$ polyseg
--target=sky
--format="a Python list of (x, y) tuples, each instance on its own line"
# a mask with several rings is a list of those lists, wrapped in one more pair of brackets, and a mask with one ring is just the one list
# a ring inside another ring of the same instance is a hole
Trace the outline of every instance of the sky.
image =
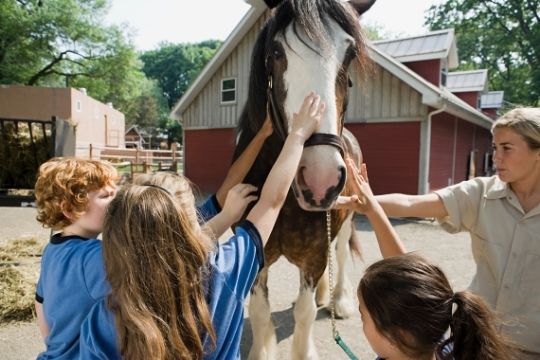
[[(191, 43), (211, 39), (225, 40), (247, 11), (250, 6), (242, 0), (112, 0), (112, 6), (108, 15), (105, 20), (106, 24), (126, 25), (138, 50), (149, 50), (157, 48), (160, 42), (181, 43)], [(423, 27), (425, 11), (433, 4), (441, 0), (378, 0), (369, 11), (364, 15), (363, 20), (368, 24), (382, 29), (382, 34), (393, 35), (415, 35), (425, 33), (427, 29)]]

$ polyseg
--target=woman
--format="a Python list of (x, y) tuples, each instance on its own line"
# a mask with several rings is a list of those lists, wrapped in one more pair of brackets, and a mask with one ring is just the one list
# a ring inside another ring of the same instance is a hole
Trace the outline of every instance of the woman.
[(477, 267), (476, 274), (469, 288), (484, 298), (500, 316), (500, 330), (513, 341), (521, 359), (540, 359), (540, 287), (537, 280), (540, 269), (540, 108), (516, 108), (497, 120), (492, 127), (493, 139), (493, 158), (497, 171), (497, 176), (477, 178), (424, 195), (391, 194), (376, 196), (388, 216), (436, 217), (448, 232), (468, 231), (471, 235), (473, 254)]

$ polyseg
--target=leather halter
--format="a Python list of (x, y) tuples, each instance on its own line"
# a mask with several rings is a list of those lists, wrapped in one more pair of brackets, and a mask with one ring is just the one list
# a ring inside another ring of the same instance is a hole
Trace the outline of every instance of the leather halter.
[[(281, 139), (284, 140), (287, 136), (287, 132), (284, 126), (284, 122), (276, 105), (273, 92), (272, 76), (270, 74), (267, 90), (267, 97), (268, 95), (272, 124), (274, 129)], [(323, 145), (329, 145), (338, 149), (342, 157), (344, 156), (344, 149), (341, 136), (324, 133), (314, 133), (305, 141), (304, 147)]]

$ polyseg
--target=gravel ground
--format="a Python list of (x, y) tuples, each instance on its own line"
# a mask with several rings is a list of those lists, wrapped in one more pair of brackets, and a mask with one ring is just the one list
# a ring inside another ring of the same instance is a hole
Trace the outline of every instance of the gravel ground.
[[(469, 238), (467, 234), (450, 235), (445, 232), (435, 223), (423, 220), (392, 220), (394, 225), (409, 251), (418, 251), (441, 266), (445, 271), (455, 289), (459, 290), (467, 287), (474, 273), (474, 263), (471, 255)], [(292, 305), (298, 292), (298, 271), (283, 258), (270, 268), (269, 285), (273, 321), (276, 327), (278, 343), (278, 359), (289, 359), (294, 327)], [(34, 359), (43, 347), (36, 325), (32, 323), (0, 324), (0, 357), (5, 360), (24, 359)], [(41, 228), (35, 221), (35, 209), (27, 208), (0, 208), (0, 243), (21, 237), (34, 236), (47, 239), (49, 232)], [(364, 217), (358, 216), (356, 222), (362, 244), (364, 257), (363, 262), (357, 259), (353, 262), (349, 262), (347, 269), (351, 282), (356, 285), (366, 267), (381, 258), (375, 237)], [(343, 339), (360, 359), (375, 359), (375, 354), (371, 351), (363, 334), (359, 314), (355, 313), (351, 318), (337, 321), (338, 329)], [(319, 309), (314, 328), (314, 338), (321, 359), (347, 359), (347, 357), (335, 343), (331, 336), (331, 328), (327, 309)], [(248, 318), (246, 318), (244, 334), (241, 347), (242, 357), (246, 359), (251, 343), (251, 326)]]

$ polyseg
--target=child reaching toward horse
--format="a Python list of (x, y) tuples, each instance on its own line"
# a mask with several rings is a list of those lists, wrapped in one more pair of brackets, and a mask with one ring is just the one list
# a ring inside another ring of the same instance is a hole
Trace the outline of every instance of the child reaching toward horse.
[(380, 360), (387, 359), (444, 360), (448, 359), (459, 360), (469, 359), (496, 360), (510, 359), (506, 340), (497, 332), (495, 325), (495, 317), (483, 299), (469, 291), (454, 292), (442, 270), (419, 255), (412, 253), (405, 254), (405, 248), (381, 207), (375, 199), (369, 185), (365, 164), (359, 172), (352, 161), (348, 160), (347, 164), (350, 184), (355, 195), (349, 198), (340, 199), (339, 204), (365, 214), (368, 218), (375, 232), (384, 259), (373, 264), (367, 268), (359, 284), (357, 292), (364, 333), (370, 345)]
[(197, 221), (192, 190), (186, 181), (182, 193), (172, 194), (169, 189), (153, 184), (144, 186), (134, 185), (122, 189), (111, 204), (105, 221), (103, 247), (106, 272), (112, 288), (112, 294), (95, 305), (81, 328), (81, 359), (113, 359), (122, 357), (129, 359), (239, 359), (239, 348), (243, 324), (243, 303), (264, 260), (263, 247), (268, 239), (288, 192), (299, 163), (304, 143), (319, 125), (324, 106), (319, 97), (312, 93), (304, 100), (278, 158), (267, 178), (258, 201), (248, 214), (246, 219), (236, 227), (234, 236), (225, 243), (216, 245), (201, 229)]
[[(53, 158), (40, 167), (35, 189), (38, 212), (37, 218), (43, 225), (59, 232), (53, 236), (43, 253), (35, 303), (38, 325), (47, 349), (37, 358), (73, 359), (79, 357), (79, 346), (80, 326), (93, 304), (110, 293), (103, 264), (102, 243), (97, 237), (102, 231), (106, 208), (116, 193), (117, 172), (110, 164), (96, 160), (69, 158)], [(265, 125), (238, 159), (232, 165), (218, 192), (196, 209), (201, 216), (198, 221), (204, 222), (213, 215), (212, 221), (204, 225), (214, 237), (218, 237), (234, 222), (240, 217), (249, 202), (257, 198), (251, 194), (256, 188), (245, 184), (238, 184), (249, 170), (265, 140), (272, 132), (271, 122), (267, 118)], [(161, 173), (152, 177), (173, 189), (187, 181), (177, 182), (178, 175)], [(150, 181), (145, 176), (137, 181)]]

